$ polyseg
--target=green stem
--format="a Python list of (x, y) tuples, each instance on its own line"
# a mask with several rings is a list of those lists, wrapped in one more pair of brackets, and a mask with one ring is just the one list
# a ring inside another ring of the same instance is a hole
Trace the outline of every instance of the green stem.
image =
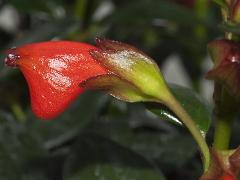
[(220, 150), (227, 150), (229, 146), (230, 139), (232, 127), (233, 120), (236, 114), (238, 105), (235, 98), (228, 93), (222, 86), (221, 84), (217, 83), (215, 83), (214, 90), (214, 101), (215, 105), (214, 110), (215, 125), (214, 140), (213, 147)]
[[(231, 130), (233, 121), (234, 113), (235, 115), (236, 111), (234, 107), (235, 101), (231, 96), (229, 96), (225, 89), (220, 84), (215, 82), (214, 92), (215, 110), (216, 126), (214, 134), (214, 140), (213, 147), (220, 150), (227, 150), (229, 147), (230, 138), (231, 134)], [(222, 8), (221, 9), (223, 21), (223, 22), (227, 23), (228, 21), (229, 13), (228, 9)], [(229, 40), (233, 40), (233, 34), (230, 32), (225, 32), (225, 38)]]
[(75, 4), (75, 16), (79, 18), (83, 19), (86, 17), (84, 17), (86, 13), (87, 0), (77, 0)]
[(217, 118), (217, 122), (214, 137), (214, 142), (213, 147), (219, 150), (227, 150), (229, 147), (230, 138), (231, 134), (232, 121), (233, 117), (231, 116), (229, 117), (221, 117)]
[(203, 136), (198, 128), (191, 118), (182, 106), (176, 99), (172, 94), (169, 94), (167, 102), (163, 103), (166, 105), (177, 115), (188, 129), (194, 138), (198, 145), (202, 153), (203, 159), (204, 168), (204, 172), (206, 172), (208, 169), (210, 162), (210, 155), (208, 146)]
[(11, 106), (11, 108), (17, 119), (21, 122), (25, 122), (26, 120), (26, 116), (20, 105), (17, 103), (13, 103)]
[[(208, 0), (198, 0), (196, 1), (195, 2), (195, 13), (198, 17), (202, 19), (206, 19), (207, 17), (207, 15), (209, 11), (209, 4)], [(198, 24), (200, 25), (196, 25), (194, 29), (195, 37), (200, 41), (204, 40), (205, 38), (206, 40), (207, 33), (206, 28), (202, 25)]]

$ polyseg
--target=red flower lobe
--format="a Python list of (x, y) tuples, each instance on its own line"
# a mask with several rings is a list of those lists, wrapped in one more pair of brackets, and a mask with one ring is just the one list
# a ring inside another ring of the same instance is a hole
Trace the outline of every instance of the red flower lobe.
[(56, 117), (68, 107), (69, 103), (75, 99), (83, 90), (83, 89), (79, 87), (79, 83), (91, 77), (107, 73), (107, 70), (103, 67), (90, 56), (89, 51), (91, 49), (96, 49), (96, 47), (83, 43), (64, 41), (54, 41), (50, 42), (44, 42), (25, 45), (15, 49), (10, 50), (5, 61), (6, 65), (11, 66), (18, 66), (26, 78), (30, 90), (31, 102), (33, 111), (40, 119), (51, 119)]

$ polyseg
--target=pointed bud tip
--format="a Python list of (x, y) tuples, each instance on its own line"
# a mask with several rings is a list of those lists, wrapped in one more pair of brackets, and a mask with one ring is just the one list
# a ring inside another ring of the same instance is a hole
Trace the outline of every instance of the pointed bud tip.
[[(104, 60), (106, 53), (101, 51), (102, 50), (96, 49), (91, 49), (90, 48), (89, 53), (93, 59), (95, 59), (97, 62), (102, 63)], [(102, 64), (103, 66), (105, 65), (103, 64)]]
[(16, 48), (12, 48), (6, 52), (7, 55), (4, 61), (7, 66), (12, 67), (16, 67), (18, 66), (17, 61), (18, 59), (19, 61), (20, 57), (17, 53)]
[(101, 43), (102, 40), (103, 42), (103, 38), (99, 37), (96, 37), (95, 40), (96, 44)]
[(124, 43), (114, 40), (111, 40), (103, 38), (96, 38), (96, 43), (97, 47), (104, 51), (112, 52), (121, 51), (127, 49), (132, 49), (133, 47)]
[(97, 37), (95, 40), (97, 47), (98, 47), (102, 50), (109, 50), (109, 48), (107, 44), (108, 44), (109, 40), (108, 40), (104, 38)]

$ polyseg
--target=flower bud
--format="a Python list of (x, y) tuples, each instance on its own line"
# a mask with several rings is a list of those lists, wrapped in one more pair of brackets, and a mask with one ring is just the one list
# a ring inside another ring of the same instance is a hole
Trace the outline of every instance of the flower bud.
[(54, 41), (50, 42), (44, 42), (25, 45), (9, 50), (5, 60), (5, 64), (12, 67), (19, 67), (26, 79), (30, 90), (31, 102), (33, 111), (40, 119), (50, 119), (54, 118), (64, 111), (68, 106), (79, 94), (83, 92), (83, 89), (79, 87), (79, 83), (91, 77), (103, 74), (108, 74), (107, 70), (103, 67), (90, 56), (89, 51), (91, 49), (96, 49), (96, 47), (83, 43), (64, 41)]
[(226, 88), (230, 93), (230, 94), (234, 95), (238, 97), (240, 96), (240, 78), (239, 80), (240, 74), (240, 48), (239, 44), (228, 40), (217, 40), (213, 41), (208, 44), (208, 50), (211, 57), (214, 63), (214, 65), (213, 69), (208, 72), (206, 78), (209, 79), (217, 81), (221, 83), (226, 86)]
[(137, 101), (145, 101), (157, 99), (162, 101), (166, 100), (169, 93), (168, 89), (161, 74), (157, 64), (149, 57), (142, 52), (135, 48), (129, 45), (115, 41), (99, 39), (97, 39), (97, 45), (99, 49), (93, 50), (90, 51), (92, 57), (98, 61), (102, 65), (106, 67), (111, 73), (107, 75), (90, 78), (79, 85), (87, 88), (91, 87), (92, 88), (103, 89), (109, 91), (113, 96), (123, 100), (132, 102)]

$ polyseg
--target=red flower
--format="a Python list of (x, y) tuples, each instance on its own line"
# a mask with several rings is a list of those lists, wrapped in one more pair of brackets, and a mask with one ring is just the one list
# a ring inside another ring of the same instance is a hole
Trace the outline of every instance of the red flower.
[(90, 78), (80, 84), (81, 87), (93, 89), (98, 89), (103, 90), (110, 94), (114, 97), (124, 101), (132, 102), (147, 101), (155, 101), (168, 102), (171, 95), (160, 71), (158, 66), (153, 59), (152, 59), (145, 54), (143, 52), (132, 46), (121, 42), (111, 40), (103, 39), (96, 39), (97, 46), (99, 49), (89, 51), (93, 58), (109, 70), (111, 73), (105, 75), (101, 75)]
[(79, 87), (79, 83), (91, 77), (104, 74), (107, 74), (107, 70), (94, 60), (89, 53), (89, 50), (97, 49), (96, 47), (83, 43), (64, 41), (53, 41), (51, 42), (44, 42), (25, 45), (8, 51), (7, 57), (5, 60), (6, 65), (20, 68), (26, 79), (30, 90), (31, 102), (33, 111), (40, 119), (52, 119), (59, 115), (69, 104), (73, 100), (81, 93), (83, 92), (83, 89)]
[(237, 179), (233, 176), (229, 174), (224, 174), (221, 178), (220, 180), (235, 180)]
[(149, 101), (168, 102), (171, 95), (158, 67), (154, 61), (142, 52), (132, 46), (115, 41), (101, 39), (97, 39), (97, 48), (93, 46), (81, 43), (63, 41), (38, 43), (26, 45), (9, 51), (5, 62), (8, 66), (19, 67), (23, 73), (29, 85), (33, 112), (39, 117), (43, 119), (50, 119), (55, 117), (65, 110), (71, 101), (86, 88), (103, 90), (107, 92), (118, 99), (130, 102)]
[(200, 179), (201, 180), (237, 180), (236, 176), (237, 177), (238, 176), (240, 168), (240, 147), (237, 148), (237, 149), (230, 151), (221, 151), (213, 149), (212, 148), (211, 155), (211, 163), (210, 167), (206, 173), (204, 173)]

